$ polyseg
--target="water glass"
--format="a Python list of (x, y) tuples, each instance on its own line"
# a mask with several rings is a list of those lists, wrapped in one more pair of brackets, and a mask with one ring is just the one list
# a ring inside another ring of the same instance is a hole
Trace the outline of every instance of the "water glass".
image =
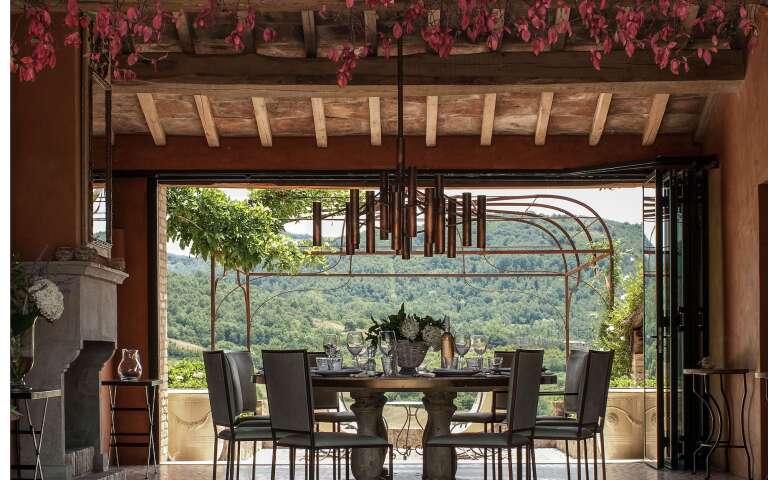
[(379, 337), (379, 348), (382, 354), (386, 357), (391, 357), (394, 352), (396, 345), (396, 339), (394, 331), (382, 331)]
[(364, 341), (364, 337), (363, 332), (357, 331), (347, 333), (347, 348), (349, 352), (355, 359), (355, 363), (359, 363), (359, 356), (363, 351), (365, 347)]
[(329, 370), (334, 371), (338, 371), (342, 370), (342, 361), (341, 357), (334, 357), (328, 359), (329, 365)]
[(337, 356), (339, 352), (339, 336), (334, 333), (329, 334), (325, 334), (323, 338), (323, 345), (325, 353), (330, 359)]
[(455, 356), (454, 355), (449, 362), (446, 362), (445, 369), (457, 370), (459, 367), (459, 357)]
[(479, 371), (482, 367), (482, 358), (469, 358), (467, 359), (466, 360), (466, 368), (470, 370)]
[(458, 353), (462, 360), (465, 355), (469, 352), (471, 345), (471, 338), (469, 334), (463, 333), (457, 333), (454, 338), (454, 344), (456, 352)]
[(318, 370), (323, 371), (327, 371), (330, 369), (329, 358), (325, 357), (320, 357), (316, 359), (316, 362)]
[(381, 359), (383, 374), (386, 376), (391, 376), (393, 373), (393, 360), (391, 356), (382, 355)]
[(472, 335), (471, 339), (471, 343), (473, 351), (477, 354), (480, 359), (480, 368), (482, 368), (483, 360), (488, 344), (488, 337), (485, 335), (479, 334), (477, 335)]
[(495, 356), (491, 358), (491, 367), (492, 369), (497, 370), (501, 368), (502, 366), (503, 361), (502, 357)]

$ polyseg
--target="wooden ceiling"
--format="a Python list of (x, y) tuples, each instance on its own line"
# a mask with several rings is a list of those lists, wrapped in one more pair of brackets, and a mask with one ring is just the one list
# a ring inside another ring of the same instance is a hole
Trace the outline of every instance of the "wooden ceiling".
[[(159, 45), (138, 47), (145, 51), (169, 53), (168, 58), (155, 66), (137, 65), (138, 80), (113, 85), (112, 120), (114, 134), (150, 134), (156, 145), (165, 145), (167, 135), (203, 136), (209, 147), (219, 147), (222, 137), (257, 137), (262, 146), (270, 146), (282, 137), (315, 137), (318, 148), (332, 146), (333, 136), (369, 136), (371, 145), (380, 145), (382, 136), (396, 134), (395, 60), (384, 58), (381, 46), (372, 50), (371, 57), (361, 60), (349, 87), (335, 86), (335, 65), (323, 57), (352, 34), (375, 45), (378, 32), (389, 32), (397, 14), (392, 10), (357, 10), (318, 15), (321, 3), (333, 11), (344, 3), (309, 0), (260, 0), (252, 3), (258, 9), (257, 30), (246, 35), (246, 49), (238, 54), (223, 40), (235, 23), (235, 15), (221, 15), (213, 27), (206, 29), (192, 27), (196, 2), (172, 1), (188, 13), (178, 25), (168, 25)], [(480, 145), (490, 145), (497, 135), (523, 135), (533, 137), (535, 145), (544, 145), (548, 135), (582, 135), (592, 145), (598, 145), (603, 135), (626, 134), (638, 136), (638, 145), (652, 145), (660, 134), (686, 134), (701, 138), (716, 95), (737, 89), (745, 72), (742, 50), (722, 50), (709, 68), (695, 61), (690, 73), (679, 76), (658, 69), (647, 52), (640, 52), (630, 61), (619, 51), (605, 57), (600, 72), (589, 64), (588, 39), (574, 21), (574, 36), (536, 57), (525, 44), (505, 38), (499, 52), (489, 53), (484, 43), (459, 38), (448, 60), (427, 52), (424, 41), (409, 38), (405, 48), (405, 134), (424, 137), (426, 146), (439, 146), (441, 136), (476, 136)], [(104, 96), (94, 93), (94, 134), (104, 135)], [(259, 29), (269, 26), (279, 32), (276, 42), (261, 43)], [(526, 3), (514, 0), (506, 3), (509, 10), (524, 8)], [(553, 21), (570, 14), (559, 8)], [(694, 50), (701, 40), (694, 38), (688, 47)], [(97, 0), (80, 2), (86, 6), (104, 3)]]

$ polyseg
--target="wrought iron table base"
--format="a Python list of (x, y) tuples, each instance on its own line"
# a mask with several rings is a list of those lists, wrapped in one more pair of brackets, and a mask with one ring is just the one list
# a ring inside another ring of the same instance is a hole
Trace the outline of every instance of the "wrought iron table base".
[[(735, 373), (723, 373), (699, 374), (695, 375), (693, 381), (693, 393), (702, 400), (709, 414), (711, 423), (707, 438), (693, 451), (693, 473), (697, 471), (697, 458), (700, 453), (706, 452), (705, 462), (706, 478), (710, 479), (710, 463), (712, 454), (719, 448), (726, 449), (725, 461), (726, 471), (731, 470), (727, 450), (732, 449), (744, 449), (747, 458), (748, 480), (752, 480), (752, 466), (751, 457), (746, 439), (745, 424), (745, 409), (747, 394), (747, 371)], [(728, 398), (726, 391), (726, 375), (742, 375), (743, 391), (740, 410), (741, 428), (741, 444), (733, 444), (732, 420)], [(716, 397), (711, 394), (710, 377), (716, 375), (720, 378), (720, 392), (723, 398), (724, 408), (720, 404)], [(697, 389), (696, 376), (701, 376), (702, 390)], [(724, 422), (727, 426), (727, 438), (723, 439)]]
[[(45, 398), (39, 431), (35, 427), (30, 408), (30, 402), (27, 398), (23, 400), (25, 412), (23, 417), (26, 421), (29, 428), (22, 430), (20, 428), (21, 418), (14, 422), (14, 427), (12, 431), (14, 438), (16, 463), (11, 466), (11, 470), (16, 472), (16, 479), (22, 479), (21, 471), (34, 469), (34, 480), (38, 479), (38, 472), (40, 480), (44, 480), (43, 470), (40, 460), (48, 403), (49, 398)], [(34, 450), (35, 461), (34, 465), (26, 464), (21, 464), (20, 434), (30, 434)], [(13, 402), (18, 411), (19, 404), (19, 400), (14, 398)]]

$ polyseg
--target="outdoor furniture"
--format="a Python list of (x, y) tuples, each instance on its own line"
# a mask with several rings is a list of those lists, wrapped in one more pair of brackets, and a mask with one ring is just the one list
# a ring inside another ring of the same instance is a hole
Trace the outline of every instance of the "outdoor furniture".
[(235, 423), (251, 426), (269, 426), (270, 420), (268, 415), (255, 415), (257, 408), (257, 399), (256, 386), (251, 381), (254, 371), (254, 366), (250, 351), (246, 350), (244, 351), (233, 351), (225, 353), (234, 363), (240, 389), (242, 402), (242, 412), (236, 416)]
[[(387, 433), (382, 413), (387, 400), (384, 394), (388, 392), (422, 392), (424, 407), (428, 415), (423, 444), (431, 437), (450, 433), (451, 418), (455, 409), (454, 402), (457, 392), (483, 392), (506, 391), (508, 387), (508, 375), (476, 375), (457, 377), (398, 376), (362, 377), (332, 377), (310, 376), (312, 387), (320, 387), (339, 392), (349, 392), (354, 401), (350, 408), (355, 413), (359, 433), (386, 438)], [(354, 450), (351, 455), (351, 467), (356, 480), (375, 480), (381, 477), (386, 451), (382, 448), (376, 449)], [(453, 479), (455, 475), (456, 458), (451, 448), (443, 447), (429, 447), (430, 451), (423, 468), (425, 473), (423, 477), (432, 480), (442, 480)], [(540, 377), (541, 384), (557, 384), (557, 375), (543, 372)], [(261, 375), (255, 375), (253, 379), (256, 383), (265, 381)], [(274, 423), (274, 413), (270, 400), (270, 407)]]
[[(211, 411), (211, 417), (214, 428), (214, 453), (213, 480), (216, 480), (218, 440), (222, 439), (228, 442), (226, 477), (229, 480), (234, 478), (235, 468), (235, 450), (231, 445), (243, 442), (268, 441), (273, 439), (272, 429), (268, 426), (255, 426), (236, 422), (236, 418), (242, 411), (242, 395), (240, 389), (239, 378), (235, 373), (237, 368), (234, 360), (222, 351), (203, 351), (203, 357), (206, 375)], [(276, 458), (276, 449), (273, 448), (272, 462), (271, 467), (273, 480)], [(252, 471), (252, 479), (255, 479), (255, 467)], [(217, 427), (224, 427), (220, 432)]]
[[(512, 480), (512, 448), (517, 448), (518, 472), (518, 480), (522, 478), (521, 452), (524, 447), (527, 451), (526, 460), (526, 477), (530, 480), (532, 467), (533, 479), (537, 479), (533, 440), (538, 402), (538, 394), (541, 381), (540, 376), (544, 353), (542, 350), (517, 350), (512, 357), (512, 364), (509, 379), (506, 409), (507, 413), (506, 432), (463, 433), (434, 436), (425, 443), (425, 447), (449, 447), (454, 449), (458, 447), (481, 448), (485, 451), (489, 449), (498, 450), (500, 459), (503, 448), (508, 452), (508, 478)], [(425, 448), (425, 456), (430, 454), (430, 448)]]
[[(709, 414), (711, 422), (711, 427), (707, 437), (703, 442), (698, 442), (698, 446), (694, 451), (693, 471), (696, 472), (696, 458), (700, 452), (706, 450), (705, 464), (706, 472), (706, 478), (710, 479), (710, 459), (715, 450), (719, 448), (728, 449), (743, 449), (746, 455), (748, 480), (752, 480), (752, 464), (745, 431), (745, 424), (748, 420), (745, 415), (745, 409), (747, 397), (747, 374), (751, 372), (747, 369), (709, 368), (683, 369), (683, 374), (693, 376), (693, 393), (702, 400)], [(727, 377), (732, 375), (742, 377), (743, 392), (740, 411), (741, 427), (741, 444), (733, 443), (732, 421), (729, 401), (727, 393), (726, 382)], [(720, 390), (724, 404), (724, 409), (720, 404), (717, 398), (711, 394), (710, 381), (712, 377), (718, 377), (720, 381)], [(725, 466), (726, 472), (730, 470), (729, 456), (725, 454)], [(727, 425), (727, 438), (723, 441), (723, 425)], [(697, 379), (701, 380), (701, 389), (697, 388)]]
[[(23, 470), (34, 470), (34, 480), (38, 479), (38, 473), (41, 480), (45, 479), (40, 459), (43, 443), (47, 410), (49, 398), (61, 397), (61, 390), (42, 390), (32, 389), (17, 391), (11, 390), (11, 404), (19, 410), (20, 403), (24, 403), (24, 411), (22, 418), (26, 420), (28, 429), (21, 429), (21, 417), (13, 423), (12, 432), (15, 455), (15, 464), (11, 464), (11, 470), (16, 472), (15, 479), (21, 479)], [(35, 461), (33, 465), (21, 464), (21, 434), (31, 435)], [(30, 408), (30, 402), (43, 399), (43, 408), (39, 425), (35, 425)]]
[[(408, 457), (411, 452), (419, 453), (418, 448), (411, 445), (409, 436), (412, 420), (414, 420), (423, 433), (424, 427), (418, 419), (418, 412), (423, 407), (423, 403), (419, 401), (390, 401), (386, 403), (391, 407), (398, 407), (403, 408), (406, 416), (400, 429), (399, 429), (395, 439), (394, 446), (397, 453), (402, 455), (404, 459)], [(402, 449), (398, 447), (403, 433), (405, 433), (405, 440)]]
[[(110, 412), (110, 443), (108, 453), (108, 464), (111, 465), (111, 453), (114, 448), (116, 466), (120, 467), (118, 448), (147, 448), (147, 460), (145, 478), (149, 478), (149, 468), (151, 463), (154, 467), (154, 473), (157, 474), (157, 456), (155, 451), (154, 434), (154, 416), (156, 401), (157, 387), (163, 383), (160, 379), (143, 379), (129, 380), (114, 379), (101, 381), (101, 385), (107, 386), (109, 390)], [(120, 412), (145, 412), (147, 417), (147, 432), (118, 432), (115, 425), (116, 415)], [(145, 395), (145, 406), (139, 407), (122, 407), (117, 405), (117, 396), (119, 388), (143, 388)], [(140, 442), (120, 441), (119, 437), (147, 437), (147, 442)]]
[[(605, 415), (610, 378), (614, 351), (594, 351), (590, 350), (587, 355), (584, 374), (584, 381), (579, 389), (577, 415), (575, 422), (564, 422), (560, 425), (537, 425), (533, 437), (537, 439), (576, 441), (577, 447), (577, 478), (581, 480), (581, 441), (584, 445), (585, 469), (586, 478), (589, 478), (587, 448), (587, 440), (592, 439), (593, 443), (594, 473), (594, 480), (598, 479), (597, 454), (597, 435), (601, 430), (601, 420)], [(606, 480), (605, 460), (603, 455), (602, 467), (603, 479)], [(601, 434), (601, 449), (604, 453), (603, 437)], [(569, 464), (567, 470), (567, 478), (571, 479)]]
[(268, 400), (270, 405), (274, 444), (290, 448), (290, 479), (294, 480), (295, 470), (295, 452), (297, 448), (307, 450), (309, 459), (309, 480), (315, 480), (316, 453), (322, 450), (332, 450), (343, 449), (347, 460), (346, 473), (349, 478), (349, 450), (389, 450), (389, 479), (393, 480), (393, 447), (388, 441), (377, 434), (330, 432), (315, 432), (315, 414), (313, 406), (313, 391), (310, 376), (308, 356), (306, 350), (276, 351), (263, 350), (262, 355)]

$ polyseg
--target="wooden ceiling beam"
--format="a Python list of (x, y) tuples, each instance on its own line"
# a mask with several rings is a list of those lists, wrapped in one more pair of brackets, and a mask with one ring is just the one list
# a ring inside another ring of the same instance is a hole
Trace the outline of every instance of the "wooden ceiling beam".
[(217, 147), (220, 145), (218, 132), (212, 112), (209, 99), (206, 95), (195, 95), (194, 99), (205, 136), (209, 147)]
[(327, 148), (327, 134), (323, 99), (312, 97), (311, 101), (313, 117), (317, 147), (322, 148)]
[[(571, 10), (569, 6), (563, 6), (556, 9), (554, 25), (556, 29), (563, 21), (567, 22), (570, 21)], [(557, 41), (550, 47), (554, 51), (563, 50), (567, 41), (567, 34), (559, 34)]]
[(155, 145), (160, 146), (164, 146), (166, 143), (166, 135), (158, 115), (153, 95), (150, 93), (137, 93), (137, 97), (146, 122), (149, 130), (153, 138)]
[(541, 95), (535, 131), (535, 145), (540, 146), (545, 145), (550, 115), (554, 96), (554, 92), (542, 92)]
[(317, 32), (315, 24), (315, 16), (314, 11), (301, 11), (302, 22), (302, 26), (305, 50), (306, 57), (311, 58), (315, 58), (317, 55)]
[(598, 98), (593, 118), (589, 139), (589, 145), (594, 147), (598, 145), (602, 136), (610, 107), (612, 97), (612, 93), (601, 93)]
[[(614, 52), (603, 57), (600, 71), (595, 70), (583, 56), (564, 51), (544, 53), (538, 56), (528, 53), (487, 53), (467, 55), (453, 55), (444, 60), (433, 54), (407, 55), (404, 60), (406, 95), (414, 96), (498, 93), (564, 92), (571, 93), (630, 93), (648, 95), (660, 93), (695, 94), (735, 91), (742, 83), (745, 71), (744, 55), (739, 51), (722, 51), (710, 67), (696, 65), (685, 75), (676, 76), (656, 66), (649, 51), (638, 52), (629, 61), (623, 52)], [(243, 97), (370, 97), (396, 97), (396, 61), (382, 57), (372, 57), (358, 61), (351, 84), (341, 89), (336, 84), (336, 65), (326, 59), (298, 58), (273, 58), (254, 54), (205, 56), (181, 54), (169, 54), (168, 58), (153, 65), (144, 62), (133, 67), (139, 79), (129, 82), (113, 82), (113, 91), (120, 93), (155, 93), (200, 94)]]
[(481, 146), (490, 146), (492, 142), (493, 129), (495, 116), (496, 98), (498, 94), (492, 93), (485, 95), (483, 108), (481, 130), (481, 137), (480, 142)]
[(653, 96), (650, 107), (642, 140), (642, 145), (647, 146), (652, 145), (656, 140), (666, 109), (667, 104), (670, 97), (670, 94), (657, 94)]
[(194, 46), (194, 42), (192, 34), (192, 30), (190, 27), (190, 23), (188, 15), (186, 12), (181, 12), (175, 23), (180, 46), (182, 51), (187, 54), (193, 54), (195, 51)]
[(252, 97), (252, 101), (256, 123), (261, 145), (264, 147), (272, 147), (272, 135), (270, 122), (265, 100), (263, 97)]
[(437, 145), (436, 137), (437, 137), (438, 100), (438, 96), (427, 96), (426, 101), (426, 146), (433, 147)]
[(366, 10), (364, 13), (364, 27), (366, 43), (369, 45), (369, 56), (376, 56), (378, 49), (378, 13), (374, 10)]
[(371, 145), (376, 146), (381, 146), (382, 140), (380, 105), (380, 97), (368, 97), (369, 107), (370, 140)]

